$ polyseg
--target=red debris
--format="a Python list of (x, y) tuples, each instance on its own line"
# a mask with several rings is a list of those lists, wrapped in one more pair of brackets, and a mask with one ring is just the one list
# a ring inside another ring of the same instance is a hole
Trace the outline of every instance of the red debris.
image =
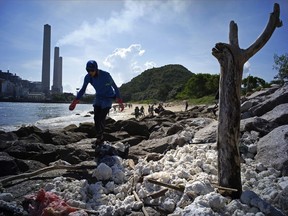
[(55, 194), (51, 192), (46, 192), (43, 188), (38, 191), (37, 195), (31, 195), (25, 196), (25, 198), (31, 201), (28, 211), (30, 216), (68, 216), (69, 213), (77, 211), (79, 209), (70, 206), (63, 200), (58, 196)]

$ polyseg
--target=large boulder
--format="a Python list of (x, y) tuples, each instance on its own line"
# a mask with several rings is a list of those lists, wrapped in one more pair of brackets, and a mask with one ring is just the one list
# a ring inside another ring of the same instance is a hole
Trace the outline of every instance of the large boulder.
[(60, 146), (56, 146), (52, 144), (35, 143), (31, 143), (28, 141), (22, 140), (18, 140), (20, 141), (15, 141), (11, 146), (3, 151), (14, 157), (18, 159), (29, 160), (35, 160), (43, 163), (47, 165), (48, 164), (53, 161), (57, 160), (59, 155), (57, 154), (57, 150), (58, 150), (62, 147)]
[(78, 128), (77, 128), (73, 131), (78, 132), (87, 133), (87, 137), (90, 138), (96, 137), (96, 133), (94, 123), (88, 122), (83, 122), (85, 123), (80, 123)]
[(17, 135), (15, 133), (11, 132), (7, 132), (7, 133), (5, 132), (1, 132), (0, 135), (0, 141), (14, 141), (18, 139)]
[(241, 112), (245, 112), (249, 110), (253, 105), (253, 101), (251, 100), (247, 101), (246, 101), (241, 104), (241, 109), (240, 107)]
[(0, 173), (0, 177), (10, 175), (16, 175), (25, 172), (38, 170), (39, 169), (45, 167), (45, 165), (44, 164), (37, 161), (29, 160), (21, 160), (13, 157), (8, 154), (9, 153), (4, 152), (0, 152), (0, 165), (1, 169)]
[(281, 170), (283, 165), (288, 159), (288, 125), (284, 125), (276, 128), (268, 134), (260, 139), (257, 144), (257, 154), (255, 157), (256, 161), (262, 163), (267, 166), (272, 166), (277, 169)]
[(288, 124), (288, 103), (284, 103), (277, 106), (272, 110), (261, 116), (261, 118), (266, 120), (270, 122), (273, 122), (279, 125), (284, 125)]
[(1, 165), (0, 177), (8, 175), (14, 175), (19, 174), (20, 171), (18, 167), (14, 157), (10, 156), (9, 154), (4, 152), (0, 152), (0, 167)]
[(193, 140), (192, 138), (192, 143), (211, 143), (216, 142), (216, 135), (218, 123), (218, 121), (214, 120), (210, 123), (210, 124), (201, 129), (195, 133)]
[(42, 130), (35, 126), (30, 126), (26, 127), (22, 127), (16, 131), (13, 132), (19, 137), (26, 137), (30, 135), (30, 134), (37, 133), (35, 134), (40, 133), (42, 133)]
[(180, 137), (180, 136), (176, 134), (174, 135), (173, 135), (161, 138), (160, 139), (144, 140), (142, 142), (135, 146), (130, 147), (130, 153), (134, 155), (145, 156), (149, 153), (158, 153), (162, 154), (171, 149), (175, 149), (178, 146), (182, 146), (186, 143), (186, 139), (185, 141), (184, 137)]
[(81, 132), (77, 132), (61, 131), (52, 131), (54, 132), (50, 132), (51, 140), (52, 140), (52, 144), (57, 145), (66, 145), (70, 143), (74, 143), (79, 141), (85, 138), (86, 138), (86, 134)]
[(141, 122), (130, 120), (125, 120), (123, 121), (118, 121), (115, 123), (116, 129), (117, 127), (119, 131), (125, 131), (131, 135), (135, 135), (146, 136), (144, 137), (148, 138), (150, 134), (148, 130), (148, 127), (144, 124), (139, 123)]
[(285, 83), (282, 88), (280, 88), (272, 94), (271, 94), (270, 98), (249, 109), (250, 112), (255, 116), (260, 116), (265, 114), (273, 109), (278, 105), (286, 103), (288, 103), (288, 83)]
[(274, 123), (258, 117), (251, 117), (253, 118), (242, 119), (240, 122), (240, 132), (243, 133), (246, 131), (250, 132), (251, 131), (255, 131), (259, 132), (259, 136), (261, 137), (264, 136), (270, 132), (275, 128), (279, 126), (278, 124)]
[(261, 97), (273, 94), (278, 88), (279, 90), (279, 86), (278, 85), (274, 85), (276, 86), (273, 86), (270, 88), (263, 89), (259, 91), (257, 91), (253, 93), (249, 96), (247, 98), (248, 100), (256, 98), (259, 99), (259, 97)]
[(168, 130), (167, 129), (166, 135), (169, 135), (167, 136), (175, 134), (178, 132), (183, 130), (184, 129), (182, 125), (178, 123), (173, 124)]

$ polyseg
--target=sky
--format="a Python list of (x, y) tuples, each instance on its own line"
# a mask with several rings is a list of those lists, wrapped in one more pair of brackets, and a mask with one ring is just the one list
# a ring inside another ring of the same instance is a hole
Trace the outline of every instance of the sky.
[[(54, 47), (58, 45), (63, 61), (63, 88), (64, 92), (76, 93), (76, 88), (81, 88), (86, 72), (85, 68), (87, 60), (96, 60), (100, 69), (110, 72), (118, 87), (139, 75), (147, 69), (172, 64), (179, 64), (196, 74), (201, 73), (220, 74), (220, 66), (217, 60), (212, 54), (212, 49), (217, 42), (229, 43), (229, 23), (233, 20), (238, 26), (239, 47), (246, 50), (261, 35), (267, 24), (275, 2), (280, 4), (280, 18), (284, 24), (281, 28), (277, 28), (266, 45), (244, 64), (243, 79), (249, 75), (260, 77), (269, 83), (278, 72), (273, 68), (274, 62), (274, 54), (279, 56), (288, 52), (288, 0), (282, 0), (143, 0), (24, 0), (0, 0), (0, 70), (13, 72), (23, 79), (34, 81), (41, 81), (43, 42), (44, 25), (48, 23), (51, 27), (51, 65), (50, 86), (53, 86), (53, 69)], [(96, 93), (90, 85), (85, 93)]]

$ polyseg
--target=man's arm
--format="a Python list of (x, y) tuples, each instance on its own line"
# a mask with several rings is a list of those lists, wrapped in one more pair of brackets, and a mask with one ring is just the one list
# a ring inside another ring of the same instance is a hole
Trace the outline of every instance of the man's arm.
[(76, 106), (79, 102), (80, 98), (82, 97), (86, 90), (87, 86), (89, 82), (89, 78), (88, 80), (89, 77), (87, 77), (87, 74), (84, 79), (83, 85), (79, 92), (78, 92), (76, 97), (72, 102), (69, 107), (70, 112), (71, 111), (74, 110)]

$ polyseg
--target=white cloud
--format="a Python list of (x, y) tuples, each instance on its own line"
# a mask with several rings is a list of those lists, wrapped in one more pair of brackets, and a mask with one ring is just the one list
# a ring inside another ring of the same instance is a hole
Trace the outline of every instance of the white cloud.
[(248, 60), (244, 65), (243, 72), (243, 78), (244, 78), (250, 75), (251, 65)]
[(63, 36), (57, 43), (58, 46), (68, 45), (79, 46), (88, 45), (85, 43), (89, 40), (100, 42), (106, 41), (109, 37), (126, 32), (132, 32), (134, 26), (141, 18), (146, 19), (150, 22), (155, 22), (155, 20), (165, 19), (169, 18), (172, 19), (174, 18), (164, 16), (162, 15), (170, 11), (170, 15), (172, 11), (177, 12), (177, 14), (186, 9), (187, 3), (183, 3), (183, 1), (176, 1), (178, 0), (164, 2), (162, 1), (137, 1), (127, 0), (124, 4), (123, 9), (118, 12), (111, 13), (111, 16), (107, 19), (101, 19), (99, 18), (95, 21), (83, 21), (81, 25), (73, 31)]
[(151, 62), (147, 62), (143, 65), (145, 65), (145, 70), (156, 67), (158, 65), (154, 62), (150, 61)]
[(129, 58), (132, 59), (133, 59), (138, 56), (143, 56), (143, 55), (145, 52), (145, 50), (141, 49), (141, 45), (139, 44), (133, 44), (126, 48), (116, 48), (113, 52), (113, 53), (107, 56), (103, 62), (105, 66), (110, 67), (108, 68), (113, 69), (114, 65), (112, 64), (117, 61), (122, 60), (122, 61)]
[(144, 56), (145, 50), (141, 48), (141, 44), (133, 44), (126, 48), (118, 48), (114, 50), (112, 54), (108, 55), (105, 59), (103, 63), (108, 69), (109, 71), (114, 77), (115, 82), (119, 85), (129, 81), (134, 77), (138, 75), (146, 69), (153, 67), (157, 64), (153, 62), (146, 62), (142, 59)]

